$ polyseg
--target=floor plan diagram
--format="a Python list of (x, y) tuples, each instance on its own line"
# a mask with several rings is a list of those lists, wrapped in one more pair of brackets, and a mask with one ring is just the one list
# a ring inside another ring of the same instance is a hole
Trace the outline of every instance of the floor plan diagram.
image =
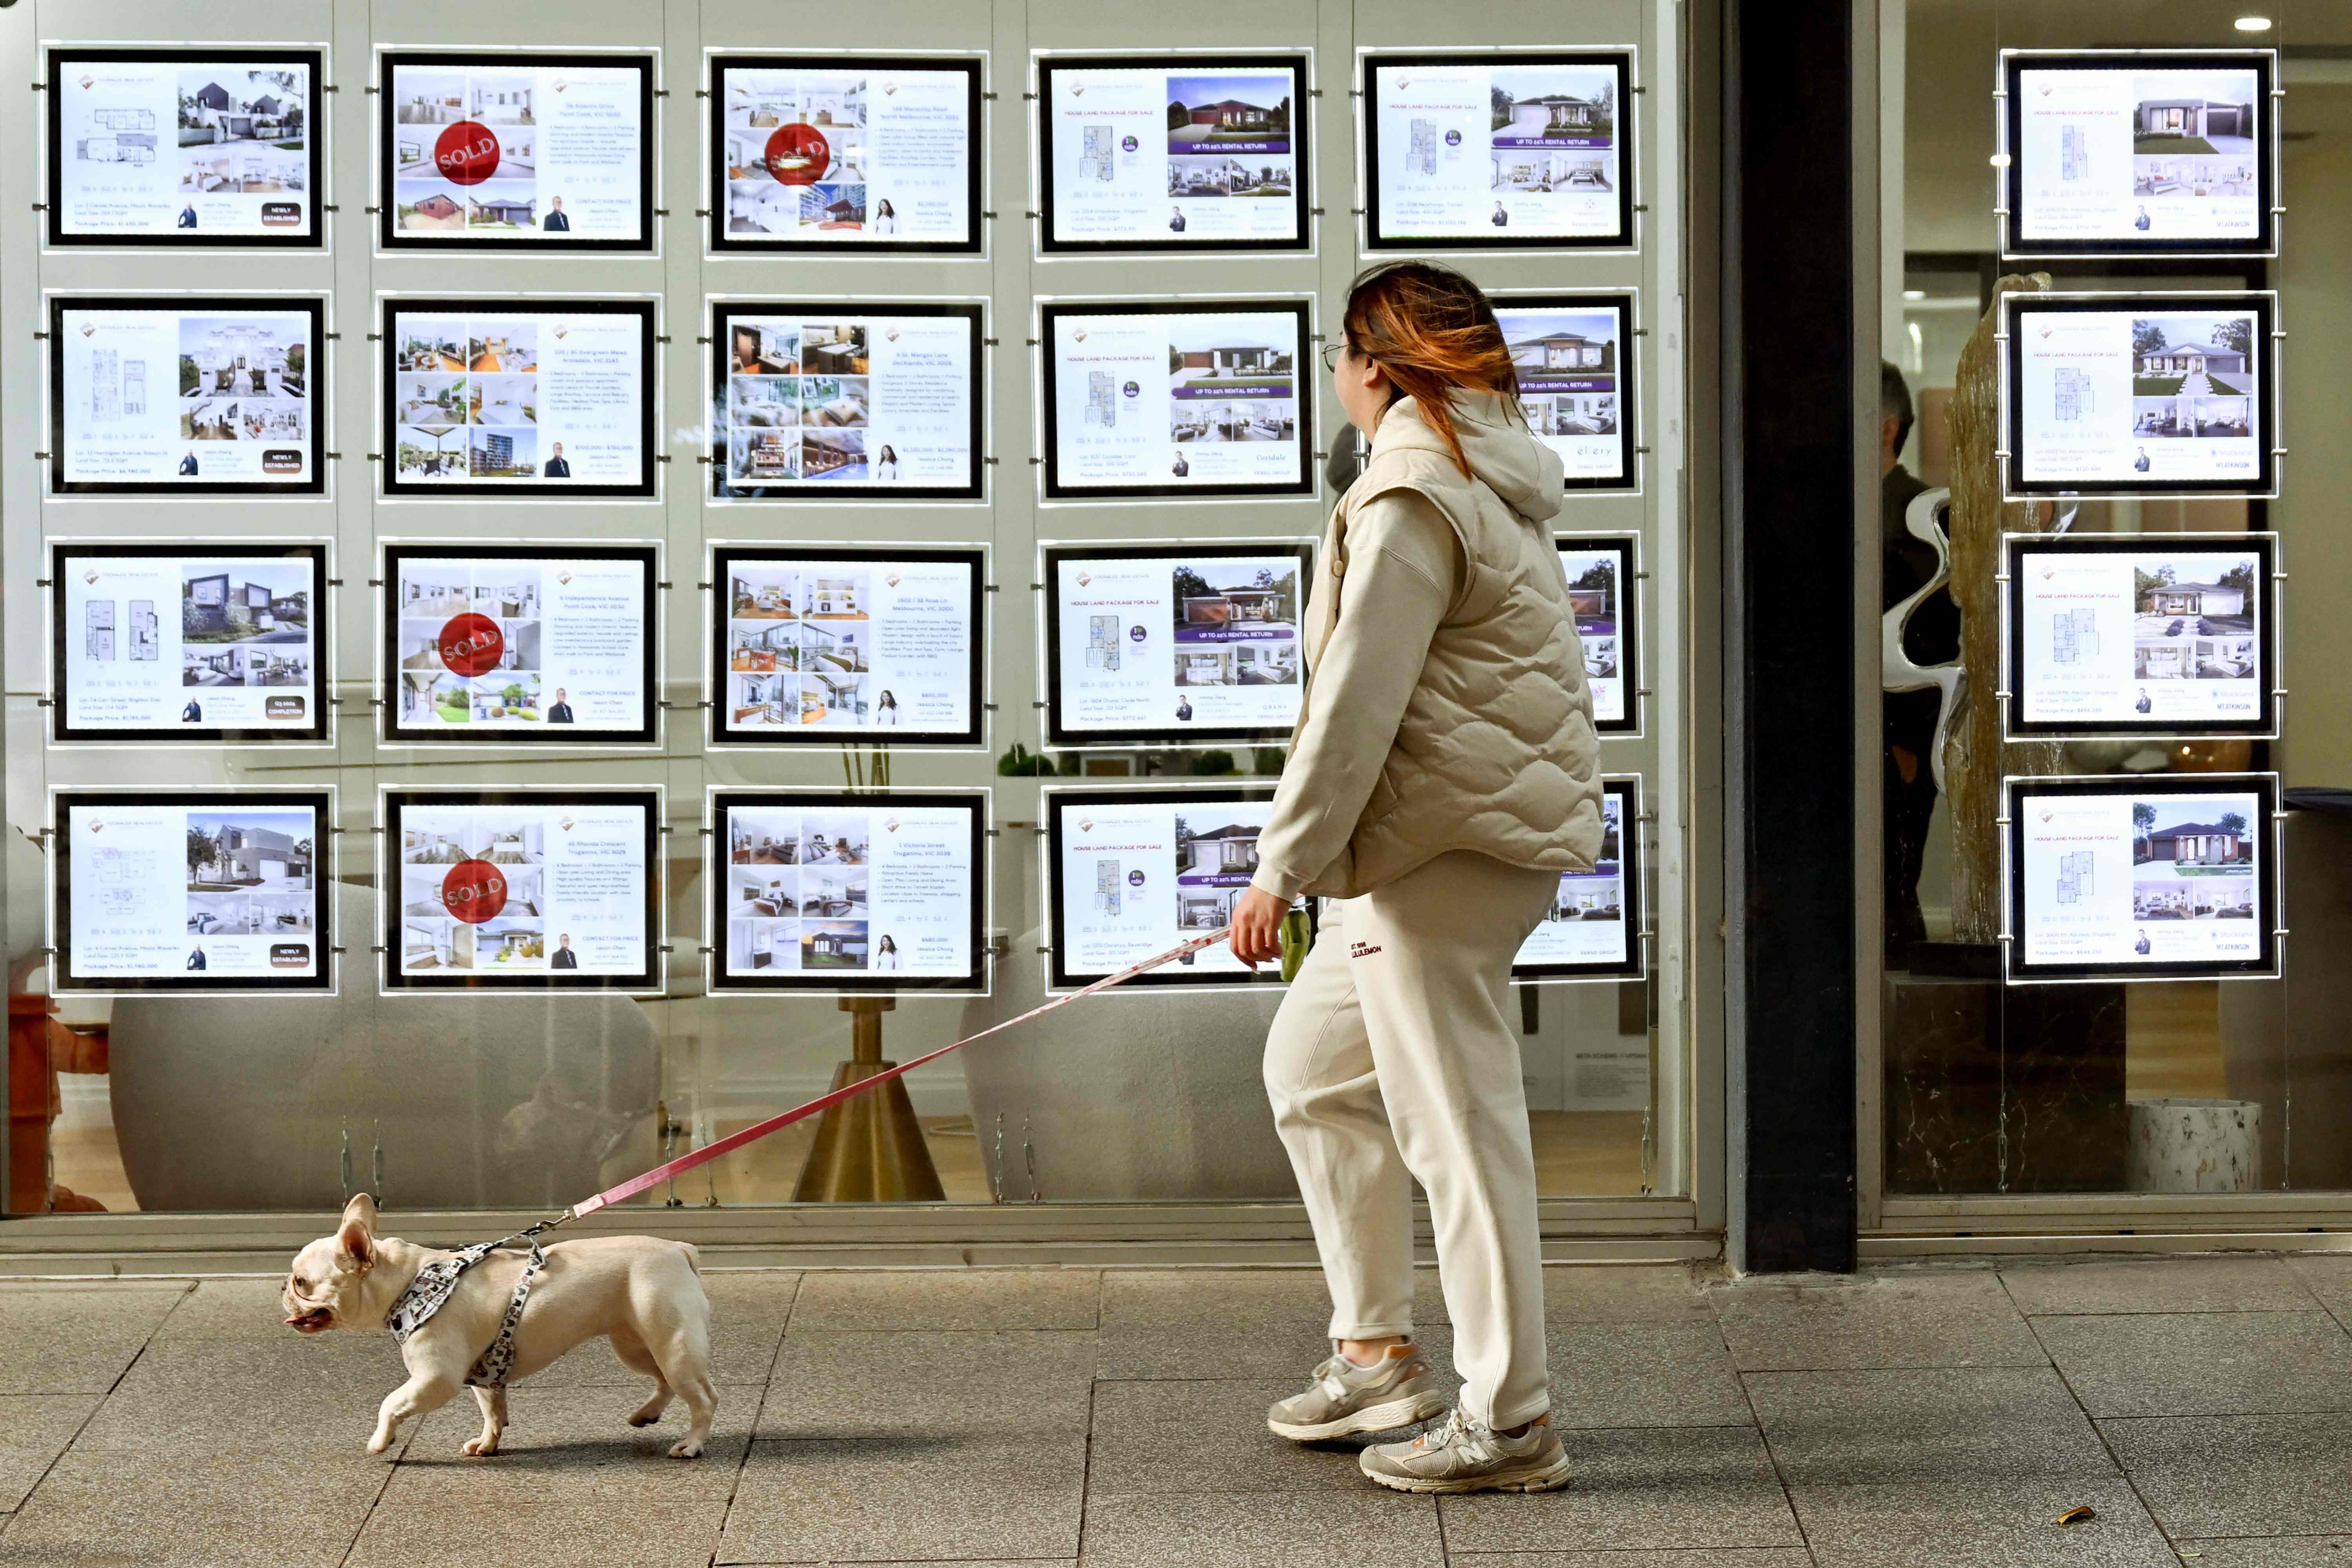
[(2059, 858), (2059, 868), (2056, 884), (2056, 901), (2063, 906), (2084, 902), (2095, 894), (2094, 867), (2095, 856), (2091, 850), (2064, 853)]
[(2051, 661), (2062, 665), (2075, 665), (2098, 655), (2099, 638), (2095, 629), (2095, 611), (2087, 607), (2057, 613), (2053, 618)]

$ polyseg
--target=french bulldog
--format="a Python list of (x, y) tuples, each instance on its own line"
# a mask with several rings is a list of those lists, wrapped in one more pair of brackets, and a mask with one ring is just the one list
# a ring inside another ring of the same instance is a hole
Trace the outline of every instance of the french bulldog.
[[(709, 1371), (709, 1306), (693, 1246), (646, 1237), (604, 1237), (550, 1245), (517, 1327), (509, 1382), (530, 1375), (587, 1340), (604, 1335), (623, 1363), (655, 1380), (653, 1395), (627, 1419), (634, 1427), (656, 1422), (675, 1393), (686, 1401), (689, 1431), (667, 1452), (685, 1460), (702, 1455), (716, 1411), (716, 1392)], [(288, 1325), (308, 1335), (336, 1328), (383, 1331), (395, 1305), (427, 1261), (451, 1254), (374, 1233), (378, 1211), (365, 1194), (351, 1198), (336, 1232), (309, 1244), (297, 1255), (282, 1294)], [(456, 1396), (477, 1361), (498, 1335), (527, 1254), (500, 1249), (463, 1272), (448, 1300), (401, 1347), (409, 1380), (384, 1398), (367, 1449), (372, 1455), (385, 1452), (404, 1422), (435, 1410)], [(505, 1388), (474, 1388), (485, 1421), (480, 1434), (462, 1447), (466, 1456), (493, 1456), (508, 1421)]]

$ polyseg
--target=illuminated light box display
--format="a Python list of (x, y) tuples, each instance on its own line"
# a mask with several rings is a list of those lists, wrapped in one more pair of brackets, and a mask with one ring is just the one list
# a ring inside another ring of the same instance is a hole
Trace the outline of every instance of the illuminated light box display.
[(378, 245), (387, 250), (441, 250), (503, 247), (583, 251), (650, 250), (653, 239), (656, 58), (650, 53), (461, 52), (395, 50), (380, 55), (376, 109)]
[(648, 300), (390, 297), (383, 301), (379, 386), (383, 492), (387, 499), (481, 497), (651, 499), (656, 494), (656, 304)]
[(2004, 938), (2009, 982), (2268, 977), (2280, 973), (2276, 774), (2172, 774), (2114, 777), (2013, 778), (2004, 781), (2008, 932)]
[(1303, 614), (1312, 576), (1313, 548), (1302, 541), (1235, 541), (1175, 544), (1050, 543), (1044, 550), (1046, 742), (1055, 748), (1286, 741), (1299, 713), (1305, 680)]
[(475, 544), (435, 541), (385, 543), (381, 572), (381, 739), (386, 744), (539, 745), (652, 745), (657, 739), (656, 545)]
[(1369, 250), (1626, 248), (1634, 247), (1633, 50), (1361, 52), (1361, 115), (1365, 242)]
[(1137, 251), (1304, 250), (1312, 245), (1309, 190), (1310, 55), (1300, 53), (1035, 56), (1042, 250), (1047, 254), (1096, 254)]
[(713, 303), (711, 492), (719, 499), (982, 500), (983, 495), (983, 303), (794, 301)]
[(1639, 537), (1633, 534), (1572, 534), (1557, 536), (1557, 544), (1569, 588), (1569, 605), (1578, 630), (1596, 731), (1604, 735), (1633, 735), (1640, 733), (1639, 672)]
[(51, 989), (59, 993), (331, 991), (334, 900), (322, 894), (332, 883), (333, 793), (322, 790), (60, 791), (51, 797)]
[(2278, 493), (2274, 292), (2166, 294), (2009, 294), (2003, 300), (2002, 428), (2007, 449), (2002, 477), (2009, 496), (2273, 496)]
[(1297, 299), (1045, 301), (1039, 307), (1044, 440), (1043, 491), (1047, 500), (1314, 495), (1310, 300)]
[(720, 544), (711, 551), (711, 667), (717, 678), (709, 732), (712, 744), (837, 745), (857, 737), (910, 745), (979, 746), (984, 741), (982, 600), (986, 558), (981, 547)]
[[(1270, 818), (1272, 786), (1207, 784), (1181, 789), (1046, 790), (1050, 990), (1075, 989), (1229, 922), (1234, 904), (1257, 868), (1256, 837)], [(1279, 964), (1261, 964), (1254, 973), (1222, 942), (1127, 983), (1130, 986), (1186, 986), (1281, 984)], [(1300, 901), (1313, 918), (1315, 900)]]
[(52, 740), (63, 743), (327, 742), (331, 735), (329, 548), (325, 542), (201, 542), (184, 545), (120, 541), (52, 541), (47, 572)]
[(320, 142), (326, 52), (321, 48), (107, 47), (60, 45), (48, 48), (45, 104), (47, 244), (54, 247), (320, 248), (326, 167)]
[(2277, 535), (2267, 533), (2005, 536), (2002, 593), (2004, 733), (2021, 738), (2209, 735), (2263, 738), (2278, 734), (2278, 646)]
[(984, 249), (982, 141), (986, 56), (720, 54), (711, 56), (708, 144), (709, 247), (719, 254), (857, 252), (979, 255)]
[(326, 334), (325, 300), (317, 296), (239, 297), (180, 294), (165, 296), (54, 295), (48, 298), (49, 481), (55, 494), (319, 496), (326, 493), (322, 347)]
[(1634, 297), (1621, 293), (1501, 294), (1493, 298), (1496, 315), (1518, 379), (1521, 409), (1537, 438), (1561, 457), (1566, 489), (1573, 491), (1635, 490), (1639, 486), (1639, 459), (1633, 423), (1635, 412)]
[(1998, 75), (2003, 255), (2009, 257), (2254, 257), (2277, 255), (2277, 55), (2273, 50), (2003, 51)]
[(654, 993), (662, 988), (660, 856), (662, 798), (659, 789), (530, 789), (480, 790), (386, 788), (382, 796), (383, 864), (379, 871), (379, 940), (383, 948), (385, 990), (575, 988)]
[(1603, 828), (1600, 849), (1591, 871), (1563, 873), (1553, 902), (1514, 959), (1512, 975), (1517, 980), (1639, 979), (1644, 973), (1645, 922), (1640, 824), (1641, 782), (1637, 775), (1603, 777), (1601, 801)]
[(711, 869), (712, 990), (840, 992), (938, 991), (984, 994), (988, 980), (982, 928), (987, 864), (984, 850), (989, 805), (987, 791), (845, 793), (788, 790), (714, 790), (709, 843), (725, 863)]

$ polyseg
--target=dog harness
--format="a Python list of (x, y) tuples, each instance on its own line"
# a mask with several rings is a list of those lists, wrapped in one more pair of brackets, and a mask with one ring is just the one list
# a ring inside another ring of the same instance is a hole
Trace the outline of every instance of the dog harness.
[[(451, 1255), (429, 1260), (394, 1305), (386, 1323), (396, 1342), (403, 1345), (435, 1316), (453, 1294), (463, 1274), (513, 1237), (465, 1247)], [(464, 1380), (471, 1387), (503, 1388), (514, 1358), (516, 1331), (536, 1275), (545, 1264), (545, 1256), (535, 1241), (530, 1244), (528, 1259), (514, 1287), (498, 1332)]]

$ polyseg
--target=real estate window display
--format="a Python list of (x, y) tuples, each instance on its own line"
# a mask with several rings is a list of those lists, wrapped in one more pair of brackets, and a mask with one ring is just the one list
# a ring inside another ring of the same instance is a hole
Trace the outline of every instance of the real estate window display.
[[(459, 271), (436, 273), (436, 282), (446, 282), (450, 289), (463, 290), (473, 288), (473, 280)], [(364, 592), (354, 584), (336, 590), (344, 597), (338, 607), (344, 610), (362, 614), (362, 621), (365, 618), (363, 614), (373, 606), (355, 605), (347, 597), (353, 592)], [(892, 1026), (894, 1030), (914, 1027), (920, 1014), (920, 1008), (908, 1005), (902, 1011), (902, 1016), (893, 1020)], [(688, 1004), (703, 1017), (715, 1020), (719, 1015), (716, 1003), (708, 1003), (696, 999)], [(425, 776), (426, 782), (434, 782), (445, 776), (456, 776), (443, 772), (449, 764), (436, 764), (428, 763)], [(1328, 242), (1331, 236), (1323, 233), (1321, 226), (1327, 222), (1345, 221), (1339, 217), (1327, 218), (1318, 214), (1316, 218), (1316, 237)], [(690, 821), (674, 816), (671, 826), (677, 833), (690, 835), (694, 826)], [(394, 532), (382, 512), (376, 514), (375, 532), (380, 536)], [(677, 983), (683, 976), (673, 975), (673, 994), (684, 997), (690, 996), (690, 988)], [(546, 529), (533, 524), (530, 531), (535, 534), (560, 534), (562, 531), (560, 527)], [(1311, 439), (1312, 433), (1302, 429), (1300, 446), (1310, 447), (1320, 444)], [(467, 388), (462, 411), (468, 414), (472, 412), (473, 401), (471, 388)], [(385, 685), (378, 682), (373, 688), (373, 694), (380, 700), (386, 700)], [(681, 110), (677, 100), (670, 100), (666, 113), (676, 114)], [(486, 446), (484, 451), (493, 460), (508, 455), (511, 467), (510, 455), (500, 454)], [(1255, 760), (1249, 757), (1247, 748), (1223, 748), (1241, 751), (1245, 766)], [(497, 392), (497, 388), (487, 388), (485, 402), (495, 406), (497, 399), (487, 395)], [(361, 805), (366, 796), (362, 794), (352, 796), (349, 805)], [(1202, 510), (1203, 516), (1215, 511), (1218, 503), (1213, 501)], [(1006, 126), (999, 129), (998, 134), (1005, 134), (1012, 131), (1011, 117), (1007, 117)], [(1292, 531), (1303, 533), (1313, 531), (1310, 527), (1294, 525)], [(667, 128), (671, 133), (677, 133), (681, 128), (681, 124), (674, 122)], [(447, 258), (447, 266), (454, 268), (462, 265), (457, 258)], [(363, 818), (349, 826), (363, 828), (366, 825)], [(958, 783), (970, 775), (958, 771), (955, 775)], [(587, 273), (575, 271), (566, 276), (585, 278)], [(831, 758), (826, 758), (823, 763), (828, 771), (833, 764)], [(902, 776), (907, 773), (908, 763), (901, 763), (900, 770)], [(1213, 529), (1204, 531), (1204, 537), (1214, 537)], [(1196, 752), (1202, 750), (1215, 751), (1221, 748), (1213, 747), (1191, 749)], [(388, 399), (391, 394), (380, 391), (376, 395)], [(514, 620), (523, 617), (501, 616), (501, 620)], [(1129, 535), (1114, 533), (1111, 537), (1124, 540)], [(715, 531), (706, 525), (703, 531), (708, 535)], [(990, 291), (1002, 298), (1002, 288)], [(578, 292), (588, 293), (593, 291), (583, 286)], [(555, 513), (544, 513), (540, 515), (551, 518), (561, 515)], [(772, 1004), (772, 999), (760, 997), (759, 1002)], [(576, 268), (588, 266), (585, 262), (572, 264)], [(995, 373), (999, 374), (1006, 374), (1006, 368), (1001, 368)], [(1306, 509), (1297, 508), (1298, 514), (1304, 517)], [(712, 695), (707, 690), (701, 694), (706, 699)], [(1004, 737), (998, 740), (998, 746), (1003, 746)], [(676, 601), (671, 601), (666, 607), (673, 607)], [(359, 816), (360, 814), (349, 813), (347, 808), (347, 816)], [(677, 799), (682, 803), (686, 796), (680, 795)], [(1303, 362), (1306, 356), (1302, 354), (1299, 359)], [(353, 622), (355, 627), (362, 622)], [(331, 108), (341, 106), (331, 104)], [(404, 390), (401, 395), (407, 395)], [(418, 529), (410, 531), (423, 531)], [(499, 466), (493, 461), (492, 466)], [(1301, 421), (1302, 426), (1307, 422)], [(434, 401), (428, 397), (426, 401)]]

